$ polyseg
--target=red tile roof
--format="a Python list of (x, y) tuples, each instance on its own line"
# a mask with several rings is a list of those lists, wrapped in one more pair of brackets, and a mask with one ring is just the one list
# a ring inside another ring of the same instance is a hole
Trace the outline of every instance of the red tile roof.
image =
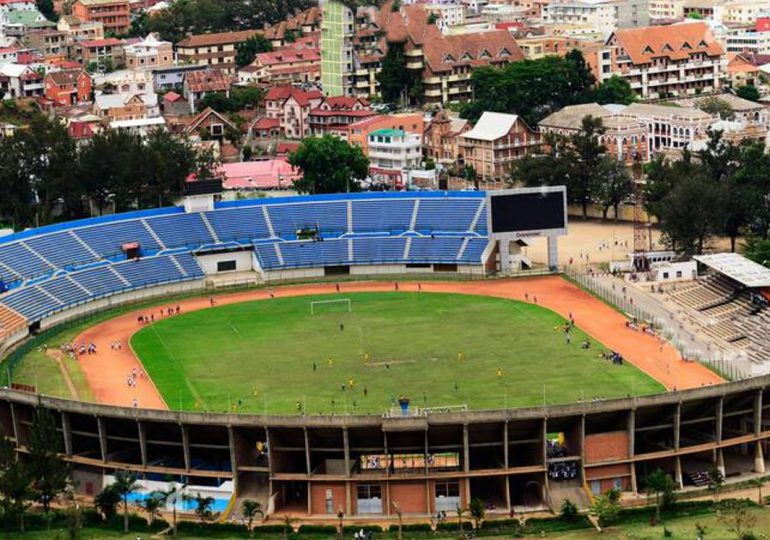
[(270, 89), (265, 97), (265, 101), (279, 101), (284, 102), (290, 98), (294, 98), (300, 105), (305, 106), (309, 105), (312, 99), (323, 99), (323, 94), (319, 91), (315, 90), (309, 91), (304, 91), (295, 87), (287, 85), (275, 86)]
[(253, 129), (262, 130), (278, 128), (280, 124), (279, 119), (275, 118), (265, 118), (267, 117), (258, 119), (253, 125)]
[(78, 42), (83, 46), (87, 48), (99, 47), (116, 46), (122, 45), (124, 43), (122, 41), (116, 38), (104, 38), (106, 39), (92, 40), (85, 40)]
[(216, 69), (210, 69), (208, 70), (196, 71), (190, 72), (185, 75), (184, 83), (190, 92), (198, 93), (203, 92), (224, 92), (228, 91), (233, 81), (220, 70)]
[(227, 32), (191, 35), (175, 44), (178, 47), (196, 47), (227, 44), (232, 43), (237, 43), (245, 41), (260, 32), (256, 30), (243, 30), (245, 31)]
[(295, 51), (275, 51), (257, 54), (255, 60), (259, 65), (268, 66), (298, 62), (321, 61), (320, 49), (315, 48)]
[(164, 101), (172, 103), (183, 101), (185, 100), (185, 98), (179, 94), (173, 91), (168, 91), (163, 97)]
[(670, 25), (623, 29), (616, 31), (608, 40), (609, 44), (617, 44), (622, 48), (634, 64), (649, 64), (656, 58), (667, 58), (671, 60), (684, 60), (697, 53), (704, 53), (709, 56), (718, 56), (724, 54), (723, 49), (715, 39), (710, 29), (706, 23), (697, 22)]

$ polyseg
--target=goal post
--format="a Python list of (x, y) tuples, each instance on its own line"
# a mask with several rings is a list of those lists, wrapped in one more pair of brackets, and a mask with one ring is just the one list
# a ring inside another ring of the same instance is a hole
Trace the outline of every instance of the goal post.
[(345, 312), (349, 313), (353, 310), (350, 298), (343, 298), (339, 299), (310, 301), (311, 315), (314, 315), (325, 312), (332, 313)]

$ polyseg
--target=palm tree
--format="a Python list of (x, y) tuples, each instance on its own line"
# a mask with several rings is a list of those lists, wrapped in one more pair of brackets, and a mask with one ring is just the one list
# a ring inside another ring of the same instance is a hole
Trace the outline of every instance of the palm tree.
[(398, 518), (398, 540), (402, 540), (403, 515), (401, 507), (399, 503), (393, 500), (391, 503), (394, 511)]
[(247, 499), (242, 502), (242, 511), (243, 515), (247, 520), (247, 527), (251, 535), (253, 534), (252, 529), (252, 524), (255, 517), (258, 514), (263, 517), (265, 516), (260, 503), (254, 500)]
[(124, 533), (129, 533), (128, 497), (129, 495), (140, 487), (136, 481), (137, 477), (133, 474), (126, 471), (117, 471), (114, 476), (115, 482), (113, 483), (114, 489), (120, 496), (123, 503), (124, 517)]
[(463, 523), (463, 517), (468, 511), (469, 510), (463, 508), (458, 504), (456, 507), (457, 516), (458, 520), (458, 530), (461, 534), (462, 533)]
[(172, 521), (173, 535), (176, 539), (177, 533), (177, 504), (180, 502), (185, 500), (186, 496), (184, 493), (184, 489), (186, 488), (186, 484), (182, 484), (172, 483), (167, 490), (158, 492), (159, 498), (165, 506), (171, 505), (172, 513)]
[(158, 516), (160, 512), (160, 509), (164, 504), (162, 496), (157, 492), (153, 492), (148, 497), (143, 500), (142, 505), (143, 508), (148, 515), (148, 523), (151, 527)]

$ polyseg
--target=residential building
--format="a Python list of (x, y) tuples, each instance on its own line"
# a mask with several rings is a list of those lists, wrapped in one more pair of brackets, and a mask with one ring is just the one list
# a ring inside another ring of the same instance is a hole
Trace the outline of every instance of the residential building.
[(74, 50), (73, 59), (87, 65), (93, 62), (96, 67), (95, 71), (107, 71), (124, 66), (124, 59), (123, 42), (117, 38), (111, 37), (98, 40), (86, 40), (75, 42), (73, 48)]
[(354, 35), (354, 12), (340, 0), (319, 0), (322, 12), (321, 31), (321, 80), (324, 93), (328, 96), (348, 95), (352, 94), (353, 52), (352, 42)]
[(456, 163), (459, 157), (459, 135), (469, 131), (472, 127), (469, 121), (439, 110), (425, 127), (423, 138), (424, 153), (426, 158), (445, 166), (450, 166)]
[(72, 6), (72, 14), (82, 21), (85, 22), (91, 21), (103, 23), (105, 32), (111, 33), (114, 35), (122, 35), (127, 33), (131, 28), (129, 0), (75, 0)]
[(721, 88), (727, 62), (723, 48), (717, 42), (708, 26), (701, 22), (617, 30), (605, 42), (611, 53), (611, 58), (607, 58), (605, 62), (611, 62), (618, 67), (607, 75), (602, 71), (602, 79), (616, 73), (627, 80), (638, 95), (644, 99), (714, 92)]
[[(494, 23), (522, 22), (528, 19), (529, 15), (529, 10), (527, 7), (504, 2), (490, 2), (481, 9), (481, 18)], [(466, 23), (464, 18), (460, 24)]]
[(208, 68), (203, 65), (172, 65), (172, 66), (161, 68), (155, 68), (151, 70), (155, 91), (177, 90), (181, 91), (186, 74), (198, 71), (204, 71)]
[(699, 103), (705, 99), (714, 98), (721, 100), (728, 104), (732, 110), (734, 116), (733, 120), (748, 123), (755, 123), (767, 127), (770, 125), (770, 110), (762, 103), (755, 102), (741, 98), (734, 94), (730, 93), (723, 93), (713, 96), (696, 96), (674, 100), (672, 102), (681, 107), (688, 108), (698, 107)]
[(162, 111), (164, 116), (174, 116), (174, 117), (190, 115), (190, 109), (189, 102), (181, 95), (172, 90), (163, 95), (162, 104)]
[(304, 83), (318, 81), (321, 75), (321, 57), (319, 48), (309, 48), (296, 50), (290, 48), (285, 50), (281, 50), (257, 54), (253, 63), (238, 70), (238, 81), (245, 84), (259, 84), (278, 85)]
[(728, 61), (726, 70), (731, 88), (737, 88), (741, 86), (748, 85), (756, 86), (761, 82), (760, 79), (764, 77), (763, 66), (770, 65), (770, 54), (761, 55), (754, 53), (749, 52), (737, 54), (728, 54)]
[(347, 127), (351, 124), (364, 118), (376, 116), (376, 112), (371, 110), (367, 99), (346, 96), (326, 97), (317, 108), (311, 110), (308, 116), (308, 122), (312, 136), (322, 136), (326, 134), (332, 134), (343, 138), (347, 137)]
[(150, 34), (142, 40), (136, 43), (129, 44), (124, 46), (125, 65), (129, 69), (151, 69), (169, 67), (174, 64), (173, 48), (171, 42), (159, 40), (155, 35)]
[(116, 120), (109, 122), (109, 128), (115, 130), (124, 130), (142, 137), (146, 137), (153, 132), (157, 130), (165, 130), (166, 126), (166, 121), (162, 116), (135, 119), (121, 120)]
[(517, 39), (517, 43), (527, 59), (536, 60), (548, 55), (564, 55), (574, 48), (579, 48), (583, 46), (584, 42), (578, 39), (561, 36), (548, 35), (539, 36), (530, 36), (525, 38)]
[(715, 10), (718, 10), (724, 4), (724, 0), (685, 0), (682, 7), (682, 16), (685, 18), (693, 18), (714, 20)]
[(15, 11), (30, 11), (37, 10), (36, 4), (35, 0), (3, 0), (0, 3), (0, 14), (8, 13)]
[(422, 141), (419, 135), (396, 129), (380, 129), (368, 134), (368, 149), (367, 154), (370, 164), (370, 175), (375, 178), (401, 184), (408, 175), (408, 171), (421, 168), (422, 154)]
[(629, 28), (648, 25), (649, 19), (648, 0), (555, 0), (550, 2), (543, 8), (542, 21), (547, 24), (571, 24), (587, 26), (601, 31), (605, 37), (618, 28)]
[(26, 46), (35, 50), (45, 57), (59, 57), (66, 58), (69, 53), (69, 48), (73, 40), (67, 32), (54, 29), (45, 29), (27, 32), (21, 39), (22, 43)]
[(461, 3), (448, 2), (446, 3), (424, 3), (424, 9), (430, 14), (435, 15), (437, 19), (435, 24), (443, 31), (448, 27), (459, 26), (465, 24), (465, 8)]
[(44, 92), (44, 88), (43, 81), (44, 75), (37, 70), (34, 65), (25, 64), (8, 63), (4, 64), (0, 64), (0, 93), (7, 99), (42, 96)]
[(256, 139), (264, 141), (277, 139), (281, 137), (281, 130), (279, 118), (271, 118), (263, 117), (255, 120), (249, 128), (250, 135)]
[(292, 139), (300, 139), (309, 136), (311, 132), (309, 118), (311, 110), (318, 108), (324, 100), (323, 94), (317, 90), (305, 91), (292, 86), (277, 86), (270, 89), (265, 97), (265, 117), (278, 120), (280, 129), (284, 137)]
[(732, 0), (725, 3), (716, 10), (720, 15), (718, 22), (730, 27), (743, 27), (745, 28), (754, 26), (757, 18), (768, 11), (768, 2), (765, 0)]
[(760, 32), (740, 30), (726, 32), (722, 37), (725, 49), (727, 53), (741, 53), (770, 54), (770, 32)]
[(223, 179), (223, 188), (230, 190), (286, 189), (291, 187), (294, 181), (303, 178), (300, 170), (291, 166), (286, 158), (278, 158), (253, 161), (229, 163), (224, 163), (219, 166), (218, 171)]
[(104, 39), (104, 24), (99, 21), (82, 21), (78, 18), (72, 15), (62, 15), (57, 23), (57, 29), (66, 33), (76, 40), (97, 40)]
[(179, 62), (182, 63), (213, 67), (221, 70), (228, 74), (234, 74), (236, 67), (235, 59), (237, 54), (237, 46), (260, 32), (253, 30), (240, 31), (192, 35), (175, 44), (175, 48)]
[(626, 115), (619, 111), (622, 107), (611, 105), (603, 106), (596, 103), (590, 103), (565, 107), (540, 121), (539, 128), (541, 135), (554, 134), (568, 137), (581, 131), (584, 118), (588, 116), (601, 119), (605, 132), (598, 137), (609, 155), (629, 166), (637, 162), (647, 162), (650, 158), (650, 148), (648, 144), (649, 130), (647, 125), (633, 115)]
[(403, 113), (401, 114), (379, 115), (360, 120), (351, 124), (347, 128), (347, 139), (349, 144), (360, 147), (366, 155), (368, 152), (368, 140), (370, 134), (375, 131), (382, 129), (400, 130), (415, 134), (422, 137), (424, 130), (424, 118), (422, 114), (418, 113)]
[(7, 13), (0, 14), (0, 34), (9, 37), (19, 38), (31, 31), (56, 28), (56, 24), (45, 18), (40, 12), (36, 10), (31, 10), (11, 11)]
[(50, 100), (56, 106), (70, 106), (91, 101), (92, 85), (92, 80), (89, 74), (83, 69), (66, 70), (50, 72), (46, 75), (44, 80), (45, 92), (45, 97)]
[(154, 93), (128, 93), (126, 94), (100, 94), (95, 97), (94, 106), (94, 113), (101, 119), (111, 122), (126, 120), (134, 120), (155, 117), (159, 116), (158, 96)]
[(650, 0), (649, 5), (649, 17), (652, 20), (667, 21), (682, 19), (684, 17), (683, 10), (685, 0)]
[(649, 151), (652, 155), (657, 152), (688, 147), (697, 139), (704, 137), (708, 128), (715, 120), (714, 116), (699, 109), (643, 103), (634, 103), (622, 109), (622, 114), (636, 118), (642, 123), (647, 126)]
[(479, 178), (485, 181), (505, 179), (509, 174), (514, 161), (528, 154), (536, 152), (540, 145), (540, 138), (538, 133), (530, 128), (518, 115), (488, 112), (484, 112), (472, 129), (459, 135), (459, 150), (465, 165), (473, 167)]
[(422, 80), (425, 103), (444, 103), (452, 101), (466, 101), (471, 98), (471, 75), (475, 68), (486, 65), (499, 66), (515, 61), (521, 60), (525, 57), (510, 32), (503, 30), (452, 35), (443, 35), (436, 26), (427, 24), (427, 14), (421, 5), (405, 5), (398, 11), (393, 11), (386, 5), (379, 13), (378, 26), (385, 29), (387, 43), (403, 44), (407, 68), (419, 74)]
[(322, 10), (321, 6), (312, 6), (264, 30), (264, 34), (266, 38), (270, 40), (274, 48), (278, 48), (290, 45), (300, 39), (309, 38), (319, 39)]
[(225, 142), (229, 132), (238, 132), (238, 127), (222, 114), (208, 107), (195, 116), (186, 127), (184, 131), (184, 135), (194, 138), (217, 141), (221, 144)]
[(148, 72), (139, 70), (118, 70), (108, 73), (97, 73), (93, 74), (93, 84), (95, 89), (107, 93), (145, 93), (153, 91), (152, 77)]
[(219, 93), (229, 97), (229, 92), (233, 80), (222, 71), (217, 69), (209, 69), (204, 71), (194, 71), (186, 74), (183, 84), (183, 95), (189, 102), (191, 112), (195, 112), (199, 101), (203, 99), (206, 95), (214, 93)]

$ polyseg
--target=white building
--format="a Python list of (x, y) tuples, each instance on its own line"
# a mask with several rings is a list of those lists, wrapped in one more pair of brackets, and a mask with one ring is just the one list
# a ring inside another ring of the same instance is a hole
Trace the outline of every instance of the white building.
[(768, 6), (767, 0), (734, 0), (728, 2), (721, 6), (715, 6), (714, 11), (714, 20), (728, 26), (753, 26), (756, 20), (761, 14), (767, 10)]
[(547, 24), (569, 24), (589, 26), (602, 32), (605, 37), (618, 28), (629, 28), (649, 25), (649, 0), (553, 0), (542, 10), (542, 21)]
[(465, 23), (465, 9), (463, 5), (458, 3), (426, 3), (422, 5), (427, 13), (434, 14), (438, 19), (436, 22), (437, 26), (444, 32), (450, 27), (462, 25)]
[(496, 23), (505, 22), (519, 22), (527, 19), (530, 11), (526, 6), (515, 6), (509, 3), (494, 2), (488, 4), (481, 9), (481, 17)]
[(725, 48), (728, 53), (733, 53), (752, 52), (758, 54), (770, 54), (770, 32), (741, 31), (740, 30), (729, 32), (722, 36)]
[(368, 134), (368, 154), (371, 169), (376, 170), (406, 171), (420, 168), (422, 153), (422, 143), (420, 135), (396, 129), (381, 129)]

